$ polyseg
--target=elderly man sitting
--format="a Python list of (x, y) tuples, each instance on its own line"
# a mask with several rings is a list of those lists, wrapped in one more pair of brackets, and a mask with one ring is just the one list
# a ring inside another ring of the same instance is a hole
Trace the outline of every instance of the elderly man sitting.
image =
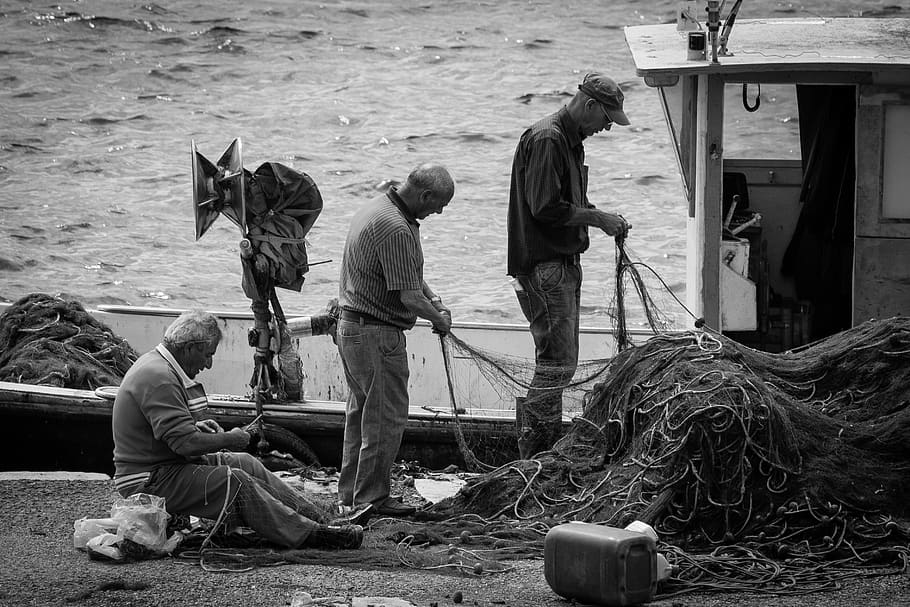
[(243, 451), (251, 440), (250, 434), (239, 427), (226, 432), (213, 419), (203, 419), (207, 401), (203, 386), (192, 379), (202, 370), (210, 367), (222, 336), (217, 317), (202, 311), (191, 311), (180, 315), (167, 329), (161, 344), (138, 359), (124, 377), (114, 402), (112, 423), (114, 444), (115, 486), (123, 497), (139, 492), (165, 497), (168, 513), (198, 516), (229, 525), (242, 525), (250, 528), (272, 543), (287, 548), (359, 548), (363, 539), (363, 528), (355, 524), (330, 524), (329, 513), (289, 486), (263, 466), (255, 457)]

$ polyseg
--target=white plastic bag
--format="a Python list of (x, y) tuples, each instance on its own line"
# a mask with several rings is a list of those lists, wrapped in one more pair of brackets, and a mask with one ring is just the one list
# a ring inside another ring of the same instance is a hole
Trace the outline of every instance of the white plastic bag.
[(119, 535), (110, 533), (104, 533), (90, 539), (86, 544), (85, 548), (91, 555), (92, 553), (106, 557), (112, 560), (122, 560), (123, 556), (117, 545), (124, 539)]
[(116, 534), (119, 526), (118, 522), (111, 518), (97, 519), (86, 518), (84, 517), (75, 521), (73, 539), (74, 548), (81, 550), (86, 549), (86, 545), (91, 539), (106, 533)]
[(169, 516), (165, 509), (165, 501), (162, 497), (141, 493), (137, 493), (125, 498), (116, 500), (111, 510), (111, 518), (118, 522), (118, 531), (120, 536), (155, 551), (163, 550), (168, 541), (166, 533)]
[[(169, 516), (166, 511), (164, 498), (144, 493), (138, 493), (125, 498), (116, 500), (111, 509), (111, 517), (102, 519), (83, 518), (75, 521), (73, 540), (75, 548), (116, 560), (121, 560), (125, 557), (121, 544), (124, 540), (129, 540), (147, 550), (147, 554), (161, 555), (173, 552), (182, 540), (184, 535), (176, 531), (169, 539), (166, 534)], [(135, 558), (134, 551), (128, 551), (131, 557)]]

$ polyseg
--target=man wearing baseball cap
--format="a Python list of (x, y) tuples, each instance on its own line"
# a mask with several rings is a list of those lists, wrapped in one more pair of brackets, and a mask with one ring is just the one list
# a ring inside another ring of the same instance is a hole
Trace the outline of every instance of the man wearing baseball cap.
[(595, 208), (587, 199), (587, 167), (584, 162), (584, 139), (604, 130), (610, 130), (613, 124), (626, 125), (631, 124), (623, 109), (624, 93), (613, 79), (598, 73), (588, 73), (570, 102), (558, 111), (533, 124), (522, 134), (513, 158), (508, 216), (508, 275), (514, 277), (517, 297), (535, 343), (536, 364), (535, 373), (526, 397), (518, 399), (516, 410), (520, 456), (526, 459), (551, 447), (562, 433), (562, 389), (573, 377), (578, 360), (579, 309), (582, 278), (580, 256), (589, 247), (588, 226), (594, 226), (609, 235), (624, 238), (631, 227), (620, 215)]

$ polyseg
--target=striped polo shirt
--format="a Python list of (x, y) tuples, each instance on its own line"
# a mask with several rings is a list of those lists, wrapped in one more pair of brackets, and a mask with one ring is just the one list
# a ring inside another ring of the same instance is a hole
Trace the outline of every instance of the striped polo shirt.
[(367, 314), (406, 331), (414, 326), (417, 316), (402, 303), (399, 291), (421, 289), (423, 284), (423, 270), (424, 260), (419, 237), (419, 225), (393, 186), (387, 193), (372, 200), (359, 209), (352, 219), (345, 243), (340, 276), (339, 303), (342, 308)]

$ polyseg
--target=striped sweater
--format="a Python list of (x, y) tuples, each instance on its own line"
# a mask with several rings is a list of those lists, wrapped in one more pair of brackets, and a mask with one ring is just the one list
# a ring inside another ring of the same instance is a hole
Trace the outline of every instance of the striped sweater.
[(141, 356), (126, 374), (118, 390), (113, 406), (112, 425), (114, 443), (115, 487), (124, 495), (130, 493), (130, 489), (144, 484), (152, 470), (161, 464), (186, 463), (188, 459), (177, 454), (176, 449), (196, 431), (194, 413), (196, 417), (207, 409), (207, 399), (203, 386), (188, 377), (166, 348), (161, 345)]

